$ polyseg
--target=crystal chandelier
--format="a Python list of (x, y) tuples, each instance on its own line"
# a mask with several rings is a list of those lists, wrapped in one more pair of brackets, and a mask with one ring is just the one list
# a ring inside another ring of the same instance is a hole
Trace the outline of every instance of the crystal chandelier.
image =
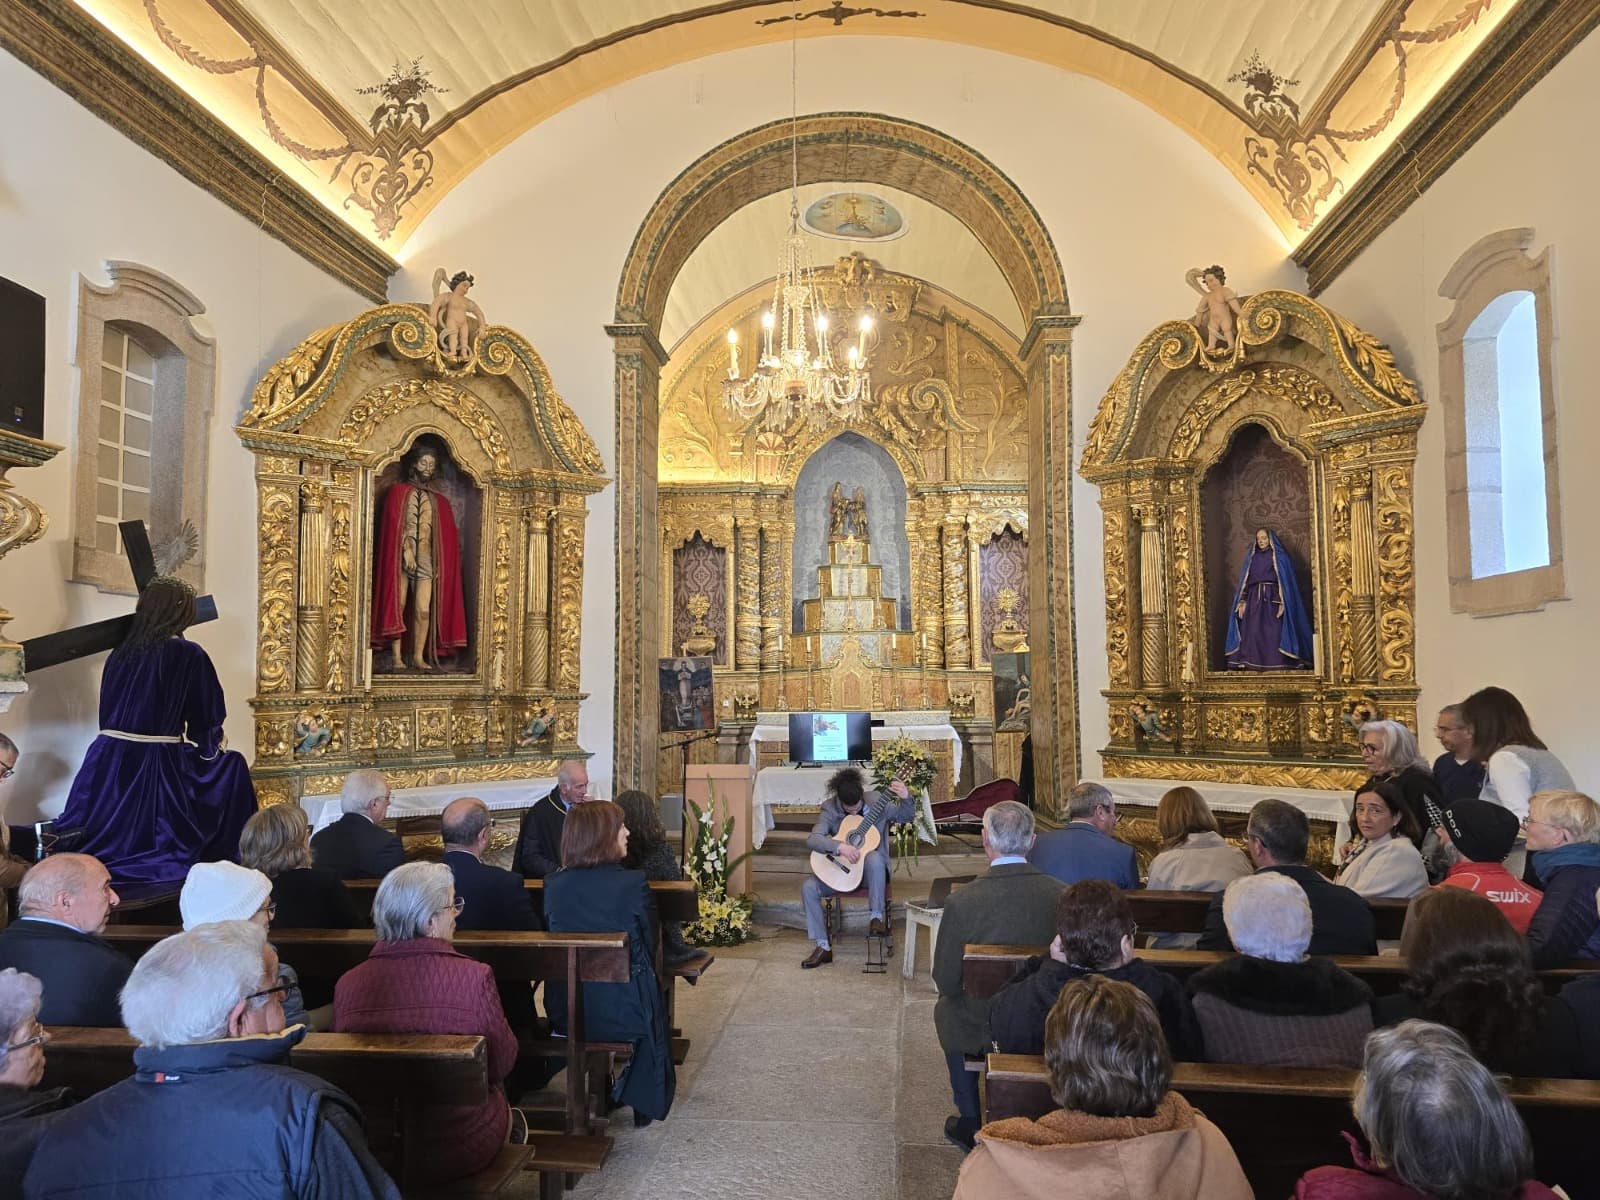
[(848, 362), (842, 370), (834, 360), (829, 333), (829, 319), (818, 300), (806, 238), (799, 227), (796, 59), (792, 47), (792, 167), (790, 229), (780, 256), (771, 307), (762, 312), (762, 346), (751, 374), (741, 377), (737, 329), (728, 329), (729, 367), (723, 389), (726, 408), (744, 419), (761, 418), (765, 427), (775, 430), (788, 426), (798, 405), (814, 427), (835, 419), (848, 424), (860, 418), (871, 398), (866, 342), (873, 325), (871, 315), (863, 314), (857, 322), (857, 342), (848, 348)]

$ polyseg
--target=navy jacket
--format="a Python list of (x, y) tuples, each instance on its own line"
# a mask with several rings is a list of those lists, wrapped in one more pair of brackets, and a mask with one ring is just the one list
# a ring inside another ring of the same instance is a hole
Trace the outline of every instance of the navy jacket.
[[(469, 852), (449, 849), (442, 860), (453, 871), (456, 894), (466, 902), (455, 927), (460, 930), (530, 931), (543, 929), (543, 923), (535, 912), (522, 876), (482, 862)], [(534, 1029), (538, 1015), (534, 1000), (533, 981), (517, 980), (498, 980), (497, 985), (504, 1014), (514, 1031), (527, 1032)]]
[(1174, 977), (1136, 957), (1123, 966), (1097, 972), (1057, 961), (1047, 955), (1032, 956), (991, 1002), (989, 1017), (992, 1044), (997, 1052), (1012, 1054), (1043, 1054), (1045, 1022), (1062, 989), (1072, 981), (1095, 974), (1134, 985), (1151, 999), (1158, 1014), (1173, 1060), (1182, 1061), (1198, 1059), (1203, 1049), (1198, 1024), (1184, 986)]
[(135, 1076), (96, 1094), (55, 1118), (36, 1150), (23, 1187), (27, 1200), (100, 1200), (187, 1200), (201, 1196), (227, 1196), (232, 1200), (282, 1200), (286, 1197), (338, 1197), (342, 1200), (399, 1200), (399, 1192), (368, 1150), (355, 1103), (334, 1085), (286, 1065), (290, 1046), (304, 1036), (304, 1027), (297, 1026), (278, 1034), (134, 1051)]
[(0, 969), (13, 968), (37, 977), (43, 985), (43, 998), (38, 1020), (43, 1025), (122, 1027), (119, 996), (134, 963), (100, 937), (44, 921), (20, 919), (0, 933)]
[(1067, 885), (1089, 879), (1105, 880), (1122, 889), (1135, 889), (1140, 887), (1134, 848), (1086, 823), (1074, 821), (1060, 829), (1040, 833), (1028, 858), (1033, 866)]
[(527, 879), (543, 879), (560, 869), (560, 847), (566, 812), (557, 787), (543, 797), (522, 816), (513, 866)]
[[(1333, 883), (1309, 866), (1297, 864), (1262, 867), (1256, 872), (1273, 871), (1287, 875), (1298, 883), (1305, 892), (1311, 909), (1313, 929), (1308, 954), (1314, 956), (1337, 955), (1377, 955), (1377, 947), (1372, 909), (1364, 898), (1348, 888)], [(1234, 947), (1227, 933), (1223, 917), (1223, 892), (1214, 893), (1207, 911), (1205, 929), (1198, 942), (1197, 949), (1232, 951)]]
[(344, 813), (338, 821), (314, 835), (311, 844), (315, 866), (331, 872), (341, 879), (381, 878), (406, 861), (402, 840), (398, 835), (375, 824), (362, 813)]
[(285, 870), (273, 878), (272, 899), (276, 909), (272, 924), (281, 929), (321, 929), (360, 928), (371, 923), (362, 919), (353, 898), (339, 877), (330, 871), (314, 867)]
[(1600, 917), (1596, 905), (1596, 894), (1600, 887), (1600, 867), (1573, 863), (1554, 868), (1541, 880), (1544, 891), (1543, 898), (1530, 923), (1527, 934), (1535, 968), (1541, 970), (1557, 966), (1571, 959), (1600, 959)]
[(1465, 763), (1458, 762), (1453, 754), (1445, 752), (1436, 759), (1433, 765), (1433, 776), (1446, 806), (1460, 799), (1478, 799), (1486, 776), (1485, 764), (1470, 760)]

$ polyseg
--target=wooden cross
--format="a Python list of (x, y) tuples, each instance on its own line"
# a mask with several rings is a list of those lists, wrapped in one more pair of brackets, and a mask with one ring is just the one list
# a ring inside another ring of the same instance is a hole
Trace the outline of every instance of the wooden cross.
[[(32, 672), (113, 649), (124, 639), (133, 623), (133, 614), (126, 614), (23, 641), (25, 671)], [(119, 522), (119, 534), (138, 589), (141, 593), (156, 574), (156, 567), (146, 528), (141, 519)], [(205, 595), (196, 598), (197, 624), (215, 620), (218, 616), (214, 597)]]

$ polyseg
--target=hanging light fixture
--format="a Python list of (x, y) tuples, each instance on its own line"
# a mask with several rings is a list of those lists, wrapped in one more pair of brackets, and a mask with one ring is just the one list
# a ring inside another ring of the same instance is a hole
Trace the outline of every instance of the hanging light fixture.
[(797, 39), (792, 42), (791, 192), (790, 229), (780, 256), (772, 303), (762, 314), (762, 345), (750, 375), (741, 376), (737, 329), (728, 329), (729, 365), (723, 388), (726, 408), (746, 419), (760, 418), (769, 430), (787, 427), (798, 406), (812, 425), (823, 425), (833, 418), (848, 424), (860, 418), (871, 398), (866, 342), (874, 323), (867, 313), (857, 319), (857, 343), (848, 348), (846, 365), (841, 369), (833, 360), (829, 319), (818, 300), (807, 239), (800, 229), (798, 199)]

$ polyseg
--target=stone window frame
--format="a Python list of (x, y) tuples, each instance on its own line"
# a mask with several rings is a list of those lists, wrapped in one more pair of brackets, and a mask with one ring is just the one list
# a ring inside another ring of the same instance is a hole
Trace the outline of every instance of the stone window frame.
[(72, 580), (120, 596), (137, 592), (124, 556), (98, 549), (96, 492), (102, 404), (102, 363), (106, 326), (113, 326), (131, 335), (156, 359), (156, 378), (152, 408), (150, 516), (147, 523), (153, 540), (173, 534), (187, 517), (202, 533), (200, 551), (177, 573), (199, 591), (204, 591), (206, 494), (211, 420), (215, 401), (216, 341), (194, 323), (206, 307), (183, 286), (161, 272), (133, 262), (112, 259), (105, 264), (111, 285), (101, 286), (79, 274), (73, 364), (77, 371)]
[[(1535, 239), (1532, 228), (1514, 228), (1496, 232), (1479, 240), (1456, 261), (1439, 287), (1440, 297), (1455, 301), (1449, 317), (1436, 327), (1440, 357), (1440, 401), (1444, 419), (1446, 510), (1450, 606), (1453, 612), (1489, 616), (1541, 610), (1549, 601), (1567, 599), (1564, 565), (1557, 447), (1553, 349), (1554, 341), (1550, 246), (1534, 259), (1526, 253)], [(1535, 297), (1549, 564), (1480, 578), (1473, 578), (1468, 452), (1468, 429), (1465, 342), (1470, 327), (1491, 304), (1508, 292), (1529, 292)]]

